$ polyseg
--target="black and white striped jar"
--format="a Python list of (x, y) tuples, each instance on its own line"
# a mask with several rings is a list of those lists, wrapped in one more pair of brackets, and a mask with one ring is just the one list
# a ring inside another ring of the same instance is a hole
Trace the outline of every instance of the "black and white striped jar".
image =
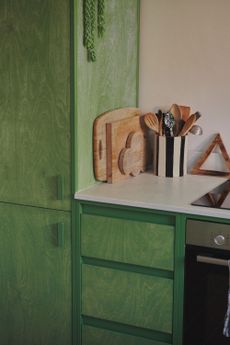
[(187, 162), (188, 140), (188, 136), (166, 137), (168, 136), (157, 136), (156, 151), (156, 159), (155, 163), (156, 175), (164, 177), (176, 177), (183, 176), (187, 174)]

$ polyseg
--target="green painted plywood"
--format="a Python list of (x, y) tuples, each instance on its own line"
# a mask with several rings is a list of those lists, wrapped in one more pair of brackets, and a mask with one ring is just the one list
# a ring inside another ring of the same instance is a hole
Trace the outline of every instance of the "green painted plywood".
[[(69, 20), (70, 15), (69, 0), (24, 1), (6, 0), (0, 0), (0, 7), (0, 97), (0, 159), (1, 163), (0, 178), (2, 182), (0, 186), (0, 200), (29, 205), (61, 209), (70, 209), (70, 138), (70, 56)], [(64, 200), (58, 201), (58, 189), (59, 175), (64, 178)]]
[(96, 45), (97, 61), (94, 63), (87, 62), (87, 54), (86, 50), (83, 46), (82, 9), (82, 1), (75, 1), (75, 17), (77, 17), (77, 25), (75, 29), (75, 39), (77, 43), (75, 51), (75, 60), (78, 62), (75, 70), (75, 96), (76, 128), (75, 158), (76, 170), (75, 190), (79, 190), (94, 184), (92, 144), (92, 131), (94, 119), (100, 114), (104, 112), (118, 107), (135, 106), (137, 102), (138, 55), (139, 7), (139, 0), (105, 0), (105, 10), (106, 30), (103, 39), (96, 39)]
[(127, 272), (99, 267), (90, 266), (84, 264), (82, 268), (82, 314), (88, 316), (122, 323), (168, 333), (172, 333), (173, 286), (173, 280), (135, 273)]
[(174, 226), (169, 225), (149, 223), (98, 216), (88, 215), (81, 215), (81, 254), (85, 256), (134, 264), (168, 270), (173, 270), (174, 260)]
[(132, 335), (124, 334), (107, 330), (92, 327), (88, 326), (83, 326), (82, 339), (82, 345), (164, 345), (164, 343), (158, 341), (147, 339), (145, 339), (141, 337), (137, 337)]
[[(45, 210), (37, 208), (0, 204), (0, 250), (1, 254), (0, 267), (0, 291), (1, 295), (0, 302), (0, 343), (6, 345), (71, 345), (71, 278), (70, 247), (70, 215), (66, 212)], [(61, 242), (61, 232), (58, 240), (58, 223), (64, 224), (63, 244)]]

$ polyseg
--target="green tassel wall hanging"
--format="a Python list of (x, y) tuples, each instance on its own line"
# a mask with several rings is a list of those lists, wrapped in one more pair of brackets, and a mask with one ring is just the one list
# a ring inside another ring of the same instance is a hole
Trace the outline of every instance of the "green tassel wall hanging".
[(84, 34), (84, 38), (83, 43), (87, 50), (87, 55), (88, 61), (92, 62), (96, 61), (96, 53), (95, 40), (96, 22), (97, 20), (97, 26), (98, 36), (101, 37), (103, 36), (105, 29), (105, 21), (104, 17), (105, 9), (105, 0), (83, 0), (83, 18)]

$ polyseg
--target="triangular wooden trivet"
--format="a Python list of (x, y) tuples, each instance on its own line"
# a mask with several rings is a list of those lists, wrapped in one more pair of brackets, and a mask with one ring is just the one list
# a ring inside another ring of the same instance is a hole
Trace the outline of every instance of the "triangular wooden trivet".
[[(218, 133), (208, 148), (201, 156), (196, 163), (191, 172), (193, 174), (205, 175), (218, 176), (230, 176), (230, 159), (226, 149), (221, 138), (219, 133)], [(210, 170), (201, 169), (201, 167), (207, 159), (211, 153), (218, 145), (229, 172)]]

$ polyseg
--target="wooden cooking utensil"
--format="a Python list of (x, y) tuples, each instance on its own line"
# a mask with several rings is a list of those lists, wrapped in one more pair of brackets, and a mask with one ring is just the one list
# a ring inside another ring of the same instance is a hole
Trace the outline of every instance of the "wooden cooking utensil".
[(184, 121), (187, 121), (188, 117), (189, 119), (191, 108), (189, 106), (185, 106), (179, 105), (180, 110), (182, 118)]
[(163, 134), (163, 116), (161, 115), (159, 119), (159, 135), (162, 136)]
[(180, 108), (177, 104), (173, 104), (170, 109), (169, 112), (173, 114), (175, 121), (180, 120), (182, 117)]
[(191, 114), (185, 123), (182, 129), (179, 134), (179, 136), (185, 136), (187, 134), (194, 124), (196, 120), (196, 116), (197, 115), (193, 114), (192, 115)]
[(157, 117), (155, 113), (148, 113), (144, 115), (144, 121), (147, 127), (148, 127), (157, 133), (159, 133), (159, 122)]

